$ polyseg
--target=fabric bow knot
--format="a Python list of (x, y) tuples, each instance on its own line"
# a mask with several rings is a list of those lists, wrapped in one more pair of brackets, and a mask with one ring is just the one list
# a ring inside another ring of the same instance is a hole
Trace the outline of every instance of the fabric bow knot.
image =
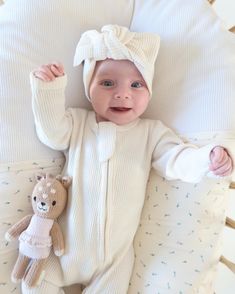
[(100, 34), (97, 30), (91, 30), (86, 32), (82, 35), (80, 40), (77, 46), (76, 51), (74, 58), (74, 66), (80, 65), (85, 59), (105, 60), (106, 58), (119, 59), (123, 59), (124, 55), (129, 61), (131, 57), (130, 51), (128, 47), (128, 43), (134, 38), (135, 33), (130, 33), (127, 28), (120, 29), (120, 27), (108, 25), (103, 27)]
[(104, 60), (108, 58), (116, 60), (129, 60), (133, 62), (144, 78), (148, 87), (150, 94), (152, 93), (152, 81), (154, 70), (154, 65), (158, 52), (160, 44), (160, 39), (158, 35), (150, 33), (129, 32), (128, 28), (116, 25), (106, 25), (101, 29), (101, 33), (95, 30), (90, 30), (82, 34), (82, 35), (77, 45), (74, 60), (74, 66), (78, 66), (84, 61), (85, 61), (84, 65), (83, 78), (86, 94), (89, 99), (88, 88), (94, 69), (96, 61)]

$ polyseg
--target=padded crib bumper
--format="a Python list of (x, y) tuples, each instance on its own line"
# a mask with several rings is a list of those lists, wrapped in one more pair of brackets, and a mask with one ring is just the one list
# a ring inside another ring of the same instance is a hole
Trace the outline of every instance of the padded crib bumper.
[[(224, 255), (221, 255), (220, 260), (220, 262), (226, 266), (235, 274), (235, 263), (226, 258)], [(230, 228), (233, 229), (235, 229), (235, 220), (229, 217), (226, 217), (226, 220), (225, 225)], [(235, 190), (235, 182), (232, 181), (230, 184), (229, 189)]]

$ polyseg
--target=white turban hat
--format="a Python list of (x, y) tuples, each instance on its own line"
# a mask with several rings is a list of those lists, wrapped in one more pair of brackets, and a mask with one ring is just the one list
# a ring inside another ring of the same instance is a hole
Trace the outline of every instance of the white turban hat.
[(125, 27), (114, 25), (107, 25), (101, 28), (101, 33), (95, 30), (90, 30), (83, 33), (77, 45), (74, 60), (74, 66), (79, 66), (84, 60), (83, 79), (86, 97), (87, 96), (89, 100), (89, 87), (96, 63), (96, 61), (104, 60), (108, 58), (116, 60), (129, 60), (134, 63), (144, 79), (151, 96), (152, 92), (152, 83), (154, 72), (154, 65), (158, 52), (160, 44), (160, 38), (157, 34), (142, 32), (131, 32)]

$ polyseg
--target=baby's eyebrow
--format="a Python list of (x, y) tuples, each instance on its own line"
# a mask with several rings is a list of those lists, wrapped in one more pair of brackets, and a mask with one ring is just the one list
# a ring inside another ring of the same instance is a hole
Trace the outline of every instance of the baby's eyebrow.
[(97, 76), (102, 77), (110, 77), (111, 75), (109, 72), (105, 71), (101, 72), (100, 71), (97, 75)]

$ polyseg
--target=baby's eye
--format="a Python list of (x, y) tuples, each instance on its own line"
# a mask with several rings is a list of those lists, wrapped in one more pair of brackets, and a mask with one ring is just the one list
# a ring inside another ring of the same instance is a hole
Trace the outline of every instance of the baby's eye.
[(140, 82), (136, 81), (137, 82), (133, 82), (131, 85), (131, 87), (135, 88), (139, 88), (143, 86), (144, 85)]
[(112, 87), (114, 84), (115, 83), (111, 80), (105, 80), (101, 82), (101, 85), (107, 87)]

